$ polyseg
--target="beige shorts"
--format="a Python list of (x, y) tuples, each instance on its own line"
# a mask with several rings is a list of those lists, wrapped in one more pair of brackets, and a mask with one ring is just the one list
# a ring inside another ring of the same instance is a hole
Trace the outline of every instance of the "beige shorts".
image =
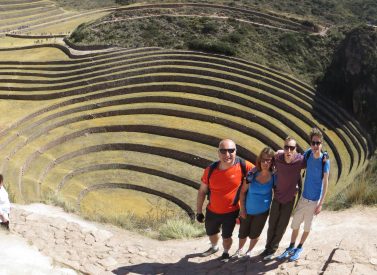
[(291, 225), (291, 229), (295, 230), (299, 229), (302, 222), (304, 222), (304, 231), (309, 232), (311, 228), (315, 210), (318, 204), (318, 201), (311, 201), (301, 197), (295, 209)]

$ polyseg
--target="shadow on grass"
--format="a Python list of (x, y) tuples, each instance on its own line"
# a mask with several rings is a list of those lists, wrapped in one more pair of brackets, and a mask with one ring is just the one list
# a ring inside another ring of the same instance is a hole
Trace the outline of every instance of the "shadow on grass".
[[(255, 256), (250, 258), (246, 257), (239, 259), (232, 259), (226, 263), (222, 262), (219, 258), (215, 258), (211, 257), (209, 260), (205, 261), (205, 258), (200, 257), (201, 253), (188, 254), (176, 263), (160, 263), (156, 262), (152, 263), (145, 263), (120, 267), (112, 271), (113, 273), (118, 275), (129, 274), (217, 274), (235, 274), (233, 273), (242, 274), (264, 274), (269, 271), (277, 269), (282, 262), (273, 260), (269, 261), (262, 261), (261, 257)], [(198, 260), (204, 260), (203, 262), (198, 262)]]

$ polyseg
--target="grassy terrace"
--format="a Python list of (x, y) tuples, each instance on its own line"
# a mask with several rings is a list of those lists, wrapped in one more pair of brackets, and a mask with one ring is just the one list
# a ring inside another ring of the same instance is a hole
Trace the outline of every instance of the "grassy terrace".
[[(220, 73), (220, 66), (214, 67), (211, 63), (187, 62), (176, 60), (172, 60), (161, 62), (167, 67), (157, 66), (153, 66), (152, 67), (153, 63), (162, 64), (154, 59), (153, 62), (148, 62), (149, 65), (149, 69), (166, 69), (173, 70), (177, 72), (181, 70), (186, 71), (189, 69), (197, 71), (195, 66), (202, 66), (208, 68), (215, 67), (215, 70), (211, 70), (207, 72), (201, 72), (207, 75), (210, 73), (208, 72)], [(123, 76), (124, 73), (132, 74), (134, 72), (132, 70), (126, 71), (131, 66), (121, 66), (117, 67), (114, 63), (113, 69), (109, 69), (107, 70), (88, 74), (84, 74), (83, 70), (75, 72), (81, 75), (91, 75), (96, 76), (100, 75), (105, 78), (117, 78), (118, 76), (114, 75), (114, 69), (121, 71)], [(65, 77), (59, 78), (59, 81), (49, 80), (43, 80), (39, 79), (31, 81), (20, 79), (19, 76), (17, 80), (8, 80), (8, 82), (19, 83), (22, 85), (29, 82), (30, 84), (35, 83), (47, 83), (45, 84), (60, 83), (66, 81), (79, 79), (79, 77), (75, 77), (71, 78)], [(234, 70), (228, 67), (229, 75), (234, 77), (238, 77), (242, 73), (247, 74), (247, 72), (239, 70)], [(309, 110), (308, 106), (305, 105), (305, 100), (310, 102), (311, 99), (300, 94), (300, 95), (303, 100), (299, 103), (295, 103), (304, 109)], [(132, 64), (131, 67), (135, 67), (144, 66), (147, 62), (145, 60), (144, 62)], [(265, 89), (274, 89), (274, 87), (268, 84), (264, 84)], [(44, 74), (28, 74), (30, 75), (34, 75), (39, 78), (43, 78)], [(353, 157), (352, 148), (347, 148), (350, 150), (352, 159), (351, 164), (353, 163)], [(253, 79), (258, 78), (258, 74), (252, 74)], [(259, 81), (254, 85), (259, 86), (263, 85)], [(177, 66), (185, 63), (191, 66)], [(95, 78), (87, 78), (91, 81), (95, 81)], [(107, 72), (113, 73), (106, 75), (103, 74)], [(360, 154), (360, 150), (357, 146), (358, 153)], [(354, 137), (350, 134), (351, 139)], [(24, 73), (25, 77), (28, 75)], [(358, 161), (360, 164), (360, 157)], [(45, 75), (46, 76), (50, 77), (50, 75)], [(327, 118), (321, 118), (325, 120)], [(338, 123), (340, 125), (339, 120)]]
[[(172, 67), (176, 69), (173, 69), (178, 72), (179, 70), (180, 69), (185, 70), (185, 67), (180, 66), (182, 67), (174, 66), (170, 65), (168, 69), (171, 70)], [(105, 80), (110, 78), (111, 79), (117, 79), (119, 74), (114, 76), (114, 74), (106, 76)], [(39, 83), (46, 83), (46, 84), (50, 82), (54, 83), (56, 82), (51, 80), (45, 81), (37, 80), (34, 82)], [(305, 102), (299, 102), (295, 104), (297, 104), (304, 109), (308, 110), (307, 106), (304, 106)], [(274, 88), (270, 85), (264, 85), (265, 90), (272, 89)], [(259, 80), (258, 82), (253, 81), (257, 84), (253, 84), (256, 86), (260, 86), (262, 85)], [(168, 64), (174, 64), (174, 60), (173, 63), (169, 61), (164, 61), (163, 63)], [(303, 97), (300, 93), (301, 99), (302, 97), (304, 101), (309, 99), (307, 97)], [(211, 64), (204, 64), (204, 62), (202, 66), (211, 67)], [(97, 73), (91, 74), (94, 75), (103, 75), (103, 73), (95, 72)], [(256, 74), (255, 74), (251, 77), (258, 78), (260, 77)], [(190, 69), (196, 70), (193, 72), (198, 71), (192, 66), (191, 65)], [(234, 77), (238, 76), (234, 73), (230, 74)], [(291, 101), (292, 99), (288, 98), (290, 97), (285, 96), (285, 98)], [(76, 71), (76, 73), (84, 73), (81, 71)], [(239, 70), (235, 72), (239, 74), (241, 74)], [(17, 81), (22, 83), (23, 81), (19, 79)], [(39, 85), (38, 89), (42, 89), (43, 88)], [(136, 66), (140, 66), (139, 64), (135, 64), (134, 67)], [(203, 72), (208, 75), (210, 73), (208, 72)], [(157, 67), (157, 70), (161, 69), (161, 67)], [(130, 74), (135, 72), (131, 71), (130, 70)], [(59, 87), (64, 88), (64, 85)], [(144, 63), (140, 64), (144, 66)], [(214, 73), (219, 73), (218, 69), (217, 72)], [(92, 77), (91, 80), (95, 80)], [(349, 151), (352, 153), (352, 150)], [(41, 75), (35, 74), (39, 76)], [(151, 68), (153, 69), (152, 65)], [(122, 73), (123, 74), (119, 76), (121, 76), (124, 74)], [(119, 68), (122, 69), (122, 68), (123, 67)], [(59, 82), (61, 82), (60, 79)], [(16, 88), (17, 87), (13, 88), (16, 89)], [(18, 89), (18, 90), (22, 91), (19, 89)], [(58, 68), (53, 68), (56, 69)]]
[[(367, 165), (371, 150), (371, 145), (362, 129), (346, 112), (315, 93), (311, 86), (277, 70), (242, 59), (185, 50), (170, 50), (157, 47), (115, 48), (105, 51), (85, 51), (73, 45), (71, 49), (66, 48), (58, 34), (71, 32), (80, 24), (108, 15), (90, 25), (93, 30), (104, 31), (114, 21), (123, 26), (130, 21), (141, 21), (145, 18), (162, 17), (171, 21), (178, 17), (193, 17), (200, 16), (231, 22), (234, 18), (245, 25), (264, 25), (275, 32), (292, 33), (309, 33), (315, 31), (301, 19), (245, 7), (228, 7), (215, 4), (158, 4), (123, 7), (110, 14), (114, 9), (96, 2), (91, 3), (97, 10), (78, 11), (68, 6), (60, 7), (54, 2), (45, 0), (33, 1), (7, 1), (0, 9), (0, 33), (17, 32), (18, 37), (2, 37), (0, 52), (0, 106), (7, 115), (0, 118), (0, 152), (3, 157), (0, 163), (0, 168), (6, 179), (12, 199), (17, 202), (45, 201), (55, 203), (90, 218), (119, 223), (122, 216), (158, 218), (160, 214), (175, 216), (192, 216), (196, 202), (196, 194), (204, 167), (217, 158), (216, 147), (221, 138), (231, 137), (238, 145), (238, 155), (253, 162), (261, 149), (266, 146), (278, 150), (287, 134), (296, 137), (301, 151), (308, 147), (308, 132), (314, 125), (324, 130), (326, 145), (331, 157), (330, 197), (335, 197), (352, 183), (354, 177)], [(59, 4), (77, 4), (58, 0)]]
[(176, 209), (190, 215), (195, 207), (195, 195), (203, 168), (216, 158), (215, 149), (220, 138), (231, 137), (237, 141), (240, 156), (253, 161), (260, 150), (267, 145), (277, 150), (287, 134), (296, 136), (302, 149), (307, 147), (307, 133), (314, 124), (325, 129), (327, 146), (332, 159), (331, 196), (349, 184), (349, 179), (364, 167), (366, 158), (369, 153), (367, 142), (360, 133), (359, 126), (345, 116), (342, 111), (316, 96), (309, 86), (277, 71), (243, 60), (186, 51), (172, 51), (155, 48), (144, 48), (78, 56), (47, 61), (0, 61), (0, 98), (10, 103), (25, 102), (32, 104), (22, 116), (9, 108), (9, 116), (15, 119), (0, 131), (0, 151), (4, 157), (1, 168), (8, 182), (13, 182), (11, 189), (17, 201), (31, 201), (48, 200), (52, 195), (60, 198), (68, 208), (76, 209), (89, 216), (95, 213), (93, 198), (99, 205), (108, 206), (99, 210), (101, 215), (113, 218), (107, 198), (114, 195), (114, 203), (120, 209), (127, 209), (135, 203), (142, 204), (142, 209), (150, 209), (156, 199), (171, 201)]
[[(247, 8), (226, 6), (213, 4), (193, 3), (177, 3), (175, 4), (155, 4), (127, 7), (123, 7), (116, 9), (120, 14), (120, 21), (124, 20), (134, 19), (138, 17), (144, 18), (158, 16), (196, 16), (203, 16), (204, 13), (207, 18), (211, 16), (219, 18), (237, 18), (234, 20), (239, 20), (252, 23), (261, 24), (272, 27), (281, 28), (287, 30), (295, 30), (314, 31), (298, 20), (271, 13), (270, 14)], [(107, 23), (112, 22), (111, 17), (109, 19), (105, 18), (103, 24)]]
[[(109, 13), (105, 9), (99, 10), (78, 12), (76, 11), (69, 11), (57, 6), (55, 2), (47, 0), (42, 0), (40, 1), (10, 1), (6, 3), (2, 3), (0, 9), (0, 16), (1, 20), (0, 25), (0, 34), (10, 33), (27, 34), (66, 34), (72, 31), (76, 27), (82, 23), (97, 19)], [(42, 43), (42, 41), (38, 39), (38, 43)]]

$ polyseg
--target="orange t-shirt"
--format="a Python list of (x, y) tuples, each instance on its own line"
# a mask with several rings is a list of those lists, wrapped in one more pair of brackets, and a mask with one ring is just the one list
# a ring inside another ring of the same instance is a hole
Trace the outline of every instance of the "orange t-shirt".
[[(233, 206), (233, 203), (242, 180), (242, 169), (239, 162), (231, 167), (225, 170), (220, 170), (217, 168), (214, 169), (210, 177), (210, 182), (209, 186), (210, 192), (210, 200), (207, 208), (212, 212), (219, 214), (229, 213), (235, 211), (239, 209), (239, 203)], [(204, 171), (203, 175), (201, 179), (203, 183), (208, 185), (207, 178), (208, 180), (208, 174), (210, 167), (207, 167)], [(252, 169), (255, 166), (246, 160), (246, 172)]]

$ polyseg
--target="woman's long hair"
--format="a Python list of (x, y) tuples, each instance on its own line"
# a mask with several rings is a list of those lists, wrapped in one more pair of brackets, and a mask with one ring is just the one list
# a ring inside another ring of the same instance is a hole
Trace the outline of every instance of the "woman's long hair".
[(269, 172), (273, 172), (275, 168), (274, 159), (274, 157), (275, 153), (273, 149), (269, 147), (266, 147), (263, 149), (262, 150), (257, 158), (256, 163), (257, 170), (259, 171), (263, 170), (261, 168), (261, 161), (263, 157), (266, 158), (270, 158), (272, 159), (269, 170), (271, 171)]

